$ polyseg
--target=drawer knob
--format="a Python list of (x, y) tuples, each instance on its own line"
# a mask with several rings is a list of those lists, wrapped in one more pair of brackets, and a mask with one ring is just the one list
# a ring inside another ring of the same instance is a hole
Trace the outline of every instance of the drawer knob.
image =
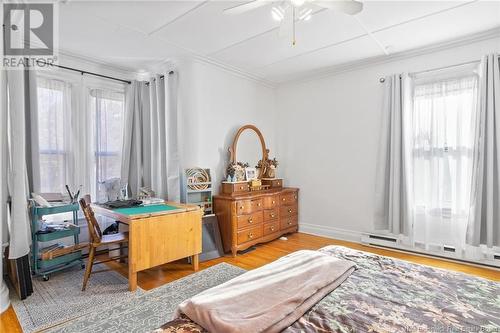
[(272, 212), (270, 215), (271, 218), (274, 218), (275, 216), (274, 212), (273, 214)]
[(248, 236), (248, 238), (252, 239), (253, 237), (253, 233), (249, 233)]
[(277, 182), (278, 187), (280, 184), (280, 182)]
[(275, 229), (273, 225), (270, 229), (272, 231), (276, 230)]
[(261, 205), (261, 203), (258, 203), (257, 206), (260, 207)]
[(248, 223), (253, 223), (253, 218), (252, 217), (248, 219)]
[(297, 199), (297, 196), (295, 194), (294, 199)]
[(275, 203), (274, 199), (272, 202), (273, 206)]
[(291, 213), (292, 213), (292, 209), (288, 209), (288, 212)]
[(245, 208), (242, 206), (240, 206), (239, 209), (242, 210)]
[(292, 221), (290, 221), (292, 220), (288, 221), (287, 225), (288, 223), (288, 225), (292, 225)]
[(286, 201), (286, 198), (283, 198), (282, 201)]
[(244, 188), (244, 186), (240, 186), (240, 190), (243, 190)]

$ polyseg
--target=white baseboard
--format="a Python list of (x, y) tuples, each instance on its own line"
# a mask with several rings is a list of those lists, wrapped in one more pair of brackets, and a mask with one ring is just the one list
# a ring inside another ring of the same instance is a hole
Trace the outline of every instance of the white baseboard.
[(350, 241), (354, 242), (361, 243), (362, 236), (362, 232), (355, 231), (338, 228), (320, 225), (305, 223), (299, 223), (299, 231), (303, 233), (326, 237), (341, 240)]

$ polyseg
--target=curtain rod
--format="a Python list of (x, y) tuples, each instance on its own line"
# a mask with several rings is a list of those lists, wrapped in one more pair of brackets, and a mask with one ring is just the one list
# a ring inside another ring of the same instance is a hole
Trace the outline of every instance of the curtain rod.
[[(433, 71), (441, 70), (450, 68), (460, 66), (477, 63), (478, 63), (482, 60), (473, 60), (475, 61), (470, 61), (457, 64), (451, 65), (435, 68), (424, 70), (422, 71), (409, 73), (409, 75), (413, 75), (425, 73)], [(382, 76), (379, 80), (380, 84), (381, 83), (385, 82), (385, 78), (383, 77)]]
[(82, 70), (65, 66), (48, 63), (44, 61), (38, 60), (37, 59), (37, 63), (42, 64), (46, 66), (54, 66), (63, 69), (79, 72), (83, 75), (83, 74), (87, 74), (95, 76), (109, 79), (119, 81), (124, 83), (131, 84), (131, 81), (121, 79), (109, 76), (96, 73)]
[[(169, 71), (168, 74), (170, 75), (174, 74), (174, 71)], [(164, 75), (161, 75), (160, 78), (162, 80), (164, 79)], [(145, 85), (148, 86), (149, 86), (150, 82), (146, 82)], [(157, 79), (155, 78), (153, 78), (153, 81)]]

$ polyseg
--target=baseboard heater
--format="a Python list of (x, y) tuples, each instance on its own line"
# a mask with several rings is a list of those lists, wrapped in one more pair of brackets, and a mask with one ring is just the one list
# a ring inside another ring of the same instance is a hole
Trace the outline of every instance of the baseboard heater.
[(388, 237), (384, 236), (370, 235), (369, 236), (370, 240), (371, 239), (387, 241), (397, 243), (397, 239), (395, 238)]
[[(477, 265), (499, 269), (500, 267), (495, 263), (490, 260), (488, 263), (484, 262), (471, 261), (469, 260), (443, 255), (436, 253), (421, 251), (418, 248), (412, 249), (409, 248), (400, 244), (400, 240), (396, 237), (388, 235), (362, 234), (361, 240), (362, 244), (363, 244), (401, 251), (414, 254), (421, 255), (438, 258), (460, 262), (465, 263)], [(443, 245), (442, 249), (444, 253), (455, 253), (456, 251), (455, 247), (447, 245)], [(495, 253), (492, 260), (500, 260), (500, 254)]]

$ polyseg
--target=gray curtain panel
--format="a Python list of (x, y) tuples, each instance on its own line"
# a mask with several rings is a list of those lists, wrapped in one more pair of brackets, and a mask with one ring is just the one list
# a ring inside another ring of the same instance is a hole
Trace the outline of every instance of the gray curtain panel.
[(126, 113), (123, 145), (122, 172), (122, 183), (128, 183), (133, 197), (137, 194), (140, 187), (144, 186), (152, 189), (158, 197), (172, 201), (180, 201), (180, 173), (179, 162), (177, 100), (177, 74), (164, 74), (164, 80), (158, 74), (148, 82), (132, 82), (126, 94)]
[(475, 170), (476, 177), (474, 182), (475, 187), (467, 232), (467, 243), (476, 246), (484, 244), (489, 247), (500, 246), (500, 67), (498, 54), (491, 54), (483, 57), (481, 65), (480, 100), (480, 112), (479, 133), (480, 137), (478, 153), (476, 157)]
[(381, 230), (396, 234), (410, 235), (410, 219), (408, 215), (408, 201), (406, 159), (404, 150), (405, 140), (404, 124), (405, 94), (405, 81), (409, 79), (404, 75), (393, 75), (385, 78), (384, 85), (384, 97), (382, 119), (375, 188), (375, 205), (374, 226), (375, 230)]
[(145, 82), (133, 81), (127, 88), (125, 98), (125, 112), (124, 131), (122, 155), (121, 177), (123, 184), (127, 183), (133, 196), (137, 195), (138, 189), (143, 186), (142, 169), (143, 141), (142, 136), (145, 131), (142, 127), (143, 121), (142, 117), (144, 100), (145, 98), (149, 99)]
[(10, 130), (7, 136), (7, 156), (5, 156), (9, 162), (7, 169), (8, 189), (8, 196), (10, 200), (10, 209), (8, 213), (9, 227), (9, 258), (14, 259), (22, 257), (29, 253), (31, 236), (27, 201), (29, 197), (29, 190), (27, 160), (27, 151), (26, 147), (31, 143), (27, 141), (27, 131), (26, 124), (27, 112), (25, 96), (25, 88), (30, 85), (26, 83), (26, 77), (24, 71), (20, 70), (11, 70), (7, 72), (7, 76), (8, 94), (9, 100), (7, 112), (9, 120)]
[(25, 105), (26, 139), (27, 144), (26, 149), (27, 172), (29, 188), (30, 192), (40, 193), (40, 173), (39, 150), (38, 119), (38, 110), (37, 105), (38, 99), (37, 92), (36, 71), (32, 69), (26, 69), (24, 72)]

